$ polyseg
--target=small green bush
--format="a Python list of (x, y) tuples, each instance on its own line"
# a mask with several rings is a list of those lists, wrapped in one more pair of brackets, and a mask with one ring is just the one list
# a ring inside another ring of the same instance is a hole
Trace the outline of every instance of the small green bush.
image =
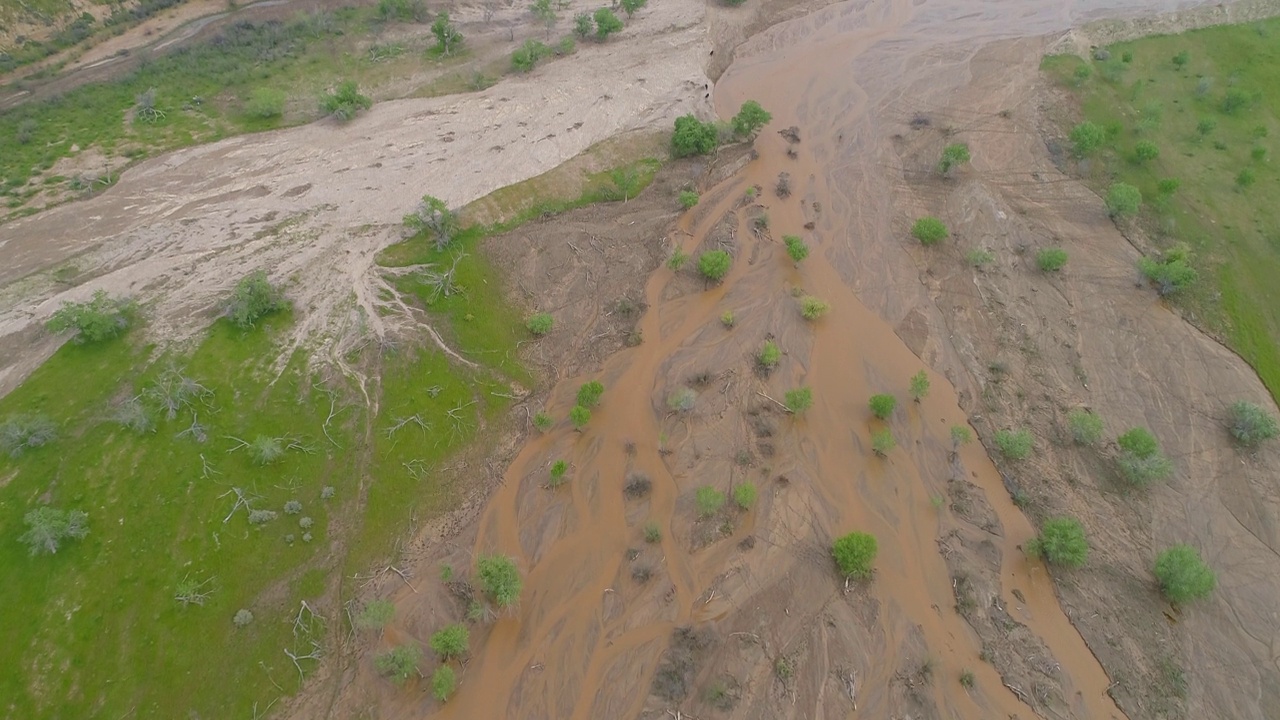
[(1183, 243), (1165, 251), (1158, 259), (1146, 257), (1139, 260), (1138, 268), (1148, 280), (1156, 285), (1157, 291), (1161, 296), (1171, 295), (1193, 284), (1198, 278), (1198, 273), (1191, 266), (1191, 253), (1189, 247)]
[(668, 406), (673, 412), (684, 413), (690, 412), (695, 406), (697, 398), (697, 392), (690, 388), (686, 387), (680, 387), (672, 393), (668, 400)]
[(1140, 191), (1132, 185), (1117, 181), (1110, 186), (1105, 201), (1108, 210), (1112, 217), (1116, 217), (1132, 215), (1138, 212), (1142, 199)]
[(1176, 69), (1182, 69), (1189, 61), (1190, 57), (1187, 51), (1183, 50), (1174, 55), (1172, 59), (1172, 62)]
[(334, 92), (323, 95), (320, 102), (321, 110), (327, 115), (331, 115), (345, 122), (354, 117), (359, 111), (369, 109), (373, 103), (370, 98), (359, 93), (359, 89), (356, 81), (345, 81), (340, 83)]
[(1133, 454), (1139, 457), (1147, 457), (1159, 452), (1159, 445), (1157, 440), (1151, 432), (1145, 428), (1139, 427), (1134, 427), (1117, 437), (1117, 443), (1122, 450)]
[(806, 387), (802, 387), (785, 392), (784, 403), (790, 413), (797, 415), (802, 414), (812, 406), (813, 400), (811, 388)]
[(548, 484), (552, 487), (557, 487), (563, 484), (568, 469), (568, 465), (567, 461), (560, 459), (553, 463), (549, 471), (549, 479)]
[(1174, 603), (1180, 604), (1207, 597), (1216, 588), (1216, 577), (1213, 571), (1205, 564), (1196, 550), (1188, 545), (1175, 545), (1162, 552), (1155, 562), (1154, 571), (1162, 591), (1166, 598)]
[(533, 39), (529, 39), (512, 54), (511, 60), (513, 68), (520, 72), (530, 72), (540, 60), (551, 54), (550, 48), (540, 41)]
[(1144, 140), (1136, 143), (1134, 158), (1140, 164), (1153, 160), (1158, 158), (1160, 152), (1158, 147), (1151, 141)]
[(896, 441), (891, 430), (886, 427), (872, 434), (872, 449), (875, 454), (882, 457), (885, 456), (896, 447)]
[(1229, 88), (1226, 92), (1222, 101), (1221, 106), (1222, 112), (1228, 115), (1235, 115), (1252, 105), (1253, 99), (1250, 94), (1239, 88)]
[(735, 316), (733, 310), (727, 310), (721, 315), (720, 320), (722, 324), (725, 328), (732, 328), (735, 324)]
[(32, 556), (56, 553), (64, 541), (68, 539), (80, 540), (88, 535), (87, 521), (88, 515), (81, 511), (66, 511), (47, 506), (43, 506), (25, 513), (23, 520), (28, 529), (17, 539), (27, 546), (29, 552)]
[(526, 327), (530, 333), (538, 336), (542, 336), (551, 332), (554, 326), (554, 319), (552, 315), (548, 313), (538, 313), (529, 317), (526, 321)]
[(909, 393), (913, 400), (918, 402), (927, 396), (931, 385), (928, 374), (923, 369), (909, 379)]
[(957, 448), (972, 441), (972, 433), (969, 427), (962, 425), (953, 425), (950, 429), (950, 436), (954, 447)]
[(1199, 136), (1204, 137), (1212, 133), (1215, 128), (1216, 130), (1217, 121), (1213, 118), (1203, 118), (1197, 122), (1196, 130)]
[(753, 483), (743, 483), (734, 487), (733, 492), (733, 498), (734, 502), (741, 510), (746, 511), (750, 510), (756, 503), (758, 494), (757, 489)]
[(590, 421), (591, 413), (589, 409), (580, 405), (575, 405), (570, 411), (569, 415), (571, 422), (575, 428), (580, 430), (583, 427)]
[(254, 89), (245, 105), (245, 113), (253, 118), (262, 119), (276, 118), (282, 116), (286, 98), (285, 91), (264, 87), (259, 87)]
[(718, 282), (726, 276), (732, 264), (732, 257), (724, 250), (710, 250), (699, 255), (698, 266), (699, 273), (706, 279)]
[(553, 424), (553, 420), (547, 412), (540, 411), (534, 415), (532, 423), (536, 429), (542, 432), (545, 432), (551, 428)]
[(263, 270), (257, 270), (239, 281), (235, 286), (229, 299), (224, 303), (223, 314), (232, 324), (243, 330), (250, 329), (263, 317), (287, 308), (288, 304), (279, 288), (271, 284)]
[(690, 209), (697, 205), (700, 199), (700, 195), (696, 192), (692, 191), (681, 191), (679, 195), (679, 202), (684, 209)]
[(578, 405), (589, 408), (599, 404), (605, 388), (601, 382), (592, 380), (580, 386), (576, 398)]
[(1280, 433), (1280, 428), (1275, 417), (1268, 413), (1261, 406), (1245, 401), (1239, 401), (1232, 404), (1229, 413), (1229, 428), (1232, 435), (1238, 444), (1250, 447), (1255, 446), (1261, 442), (1276, 438)]
[(875, 394), (869, 400), (869, 406), (873, 415), (879, 419), (884, 420), (891, 416), (896, 407), (896, 398), (890, 394)]
[(681, 270), (687, 261), (689, 256), (682, 249), (677, 248), (670, 257), (667, 262), (667, 267), (674, 272), (677, 272)]
[(513, 559), (500, 555), (484, 555), (477, 562), (477, 578), (483, 591), (500, 607), (509, 607), (518, 600), (522, 587), (519, 571)]
[(766, 369), (773, 369), (779, 363), (781, 356), (781, 350), (772, 340), (766, 341), (757, 355), (757, 361), (760, 367)]
[(1136, 427), (1125, 432), (1116, 439), (1121, 451), (1117, 461), (1122, 476), (1129, 484), (1140, 487), (1145, 486), (1154, 481), (1167, 478), (1173, 471), (1172, 463), (1162, 454), (1157, 440), (1146, 428)]
[(945, 147), (942, 153), (938, 166), (939, 173), (945, 175), (952, 169), (957, 166), (970, 162), (970, 150), (966, 143), (955, 143)]
[(628, 16), (630, 18), (634, 13), (647, 4), (647, 0), (621, 0), (621, 6)]
[(1029, 554), (1043, 558), (1052, 564), (1075, 568), (1082, 567), (1086, 562), (1089, 550), (1089, 545), (1082, 526), (1078, 520), (1068, 517), (1061, 517), (1047, 520), (1039, 535), (1027, 543), (1026, 549)]
[(442, 703), (447, 702), (450, 697), (455, 693), (457, 686), (457, 680), (455, 671), (449, 665), (442, 665), (437, 668), (432, 677), (431, 683), (432, 693), (436, 700)]
[(1023, 428), (1018, 430), (1001, 430), (996, 433), (994, 439), (995, 443), (1005, 457), (1016, 460), (1024, 459), (1030, 455), (1033, 445), (1033, 439), (1031, 433)]
[(976, 267), (985, 266), (995, 261), (995, 254), (985, 249), (972, 249), (966, 253), (966, 261), (970, 264)]
[(1256, 181), (1256, 175), (1252, 169), (1248, 168), (1240, 170), (1235, 179), (1236, 184), (1239, 189), (1245, 189), (1252, 186)]
[(927, 216), (918, 219), (911, 228), (911, 234), (925, 246), (930, 246), (940, 242), (948, 237), (949, 233), (942, 221), (935, 217)]
[(421, 651), (416, 645), (404, 644), (376, 656), (374, 661), (375, 667), (380, 673), (388, 677), (393, 683), (398, 685), (402, 684), (412, 675), (418, 672), (418, 667), (421, 660)]
[(723, 492), (711, 486), (700, 486), (695, 493), (695, 502), (698, 512), (699, 519), (705, 519), (711, 517), (721, 509), (725, 503), (726, 498)]
[(1073, 441), (1078, 444), (1085, 445), (1095, 445), (1101, 437), (1104, 429), (1102, 419), (1095, 413), (1082, 409), (1077, 409), (1068, 413), (1067, 422)]
[(816, 320), (828, 312), (829, 306), (826, 302), (814, 296), (806, 296), (801, 299), (801, 315), (807, 320), (811, 321)]
[(714, 123), (703, 123), (691, 114), (679, 117), (675, 121), (674, 131), (671, 142), (672, 155), (677, 158), (695, 155), (704, 155), (714, 151), (718, 144), (719, 134)]
[(1060, 248), (1044, 248), (1038, 252), (1036, 258), (1037, 264), (1042, 271), (1047, 272), (1055, 272), (1060, 270), (1066, 263), (1068, 259), (1068, 255), (1066, 251)]
[(1073, 76), (1074, 84), (1078, 87), (1088, 80), (1092, 74), (1092, 69), (1087, 65), (1079, 65), (1073, 72)]
[(806, 259), (809, 254), (809, 248), (800, 237), (792, 235), (785, 235), (783, 238), (786, 248), (787, 253), (794, 262), (798, 263)]
[(73, 329), (77, 332), (72, 340), (77, 343), (97, 343), (114, 338), (124, 333), (129, 327), (134, 310), (133, 302), (123, 298), (112, 299), (105, 290), (97, 290), (91, 300), (83, 303), (66, 302), (47, 320), (46, 327), (50, 332), (59, 333)]
[(1086, 121), (1075, 126), (1072, 130), (1069, 137), (1072, 144), (1072, 152), (1078, 158), (1083, 158), (1093, 153), (1101, 147), (1106, 139), (1106, 131), (1100, 126), (1095, 123)]
[(835, 540), (832, 547), (832, 555), (840, 572), (846, 577), (867, 578), (873, 573), (872, 564), (877, 554), (878, 548), (876, 538), (869, 534), (858, 532), (852, 532)]
[(605, 41), (609, 35), (622, 30), (624, 26), (623, 22), (607, 7), (601, 7), (594, 11), (593, 17), (596, 27), (596, 39), (601, 42)]
[(660, 526), (655, 522), (649, 522), (644, 529), (644, 538), (647, 543), (654, 544), (660, 542), (662, 538), (662, 534)]
[(469, 648), (469, 632), (466, 626), (461, 624), (455, 624), (446, 627), (433, 634), (429, 641), (429, 646), (443, 661), (466, 655)]

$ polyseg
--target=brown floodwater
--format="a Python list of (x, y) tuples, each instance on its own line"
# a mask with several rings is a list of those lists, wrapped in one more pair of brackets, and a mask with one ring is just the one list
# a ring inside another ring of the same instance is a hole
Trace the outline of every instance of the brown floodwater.
[[(644, 342), (611, 358), (596, 377), (568, 379), (554, 390), (548, 409), (564, 419), (580, 382), (599, 378), (607, 390), (582, 433), (564, 423), (522, 448), (482, 515), (474, 552), (513, 556), (525, 576), (519, 606), (497, 620), (473, 649), (459, 693), (436, 713), (441, 718), (635, 718), (647, 705), (652, 675), (674, 629), (746, 611), (720, 586), (733, 541), (755, 533), (814, 540), (818, 547), (851, 530), (870, 532), (880, 541), (875, 577), (866, 590), (881, 610), (870, 616), (880, 656), (857, 667), (858, 710), (830, 705), (795, 710), (797, 717), (887, 717), (883, 698), (903, 664), (902, 649), (920, 637), (941, 678), (971, 671), (981, 692), (967, 692), (953, 681), (935, 682), (925, 692), (940, 718), (1032, 717), (1037, 713), (979, 656), (982, 642), (953, 607), (952, 578), (939, 549), (939, 520), (931, 501), (958, 472), (983, 492), (998, 520), (1000, 596), (996, 601), (1044, 643), (1067, 701), (1062, 717), (1124, 718), (1106, 692), (1110, 681), (1061, 608), (1044, 566), (1020, 552), (1033, 528), (1011, 501), (995, 466), (977, 442), (961, 448), (953, 461), (950, 427), (968, 424), (951, 384), (925, 366), (885, 321), (859, 301), (860, 287), (893, 294), (873, 271), (877, 244), (889, 242), (894, 187), (903, 180), (883, 146), (885, 131), (911, 103), (896, 88), (929, 86), (935, 103), (968, 79), (976, 49), (994, 40), (1048, 33), (1094, 17), (1176, 9), (1189, 3), (1054, 2), (1039, 0), (845, 2), (770, 29), (746, 43), (715, 88), (717, 109), (726, 118), (746, 99), (759, 100), (774, 118), (755, 143), (760, 157), (713, 189), (673, 234), (692, 256), (725, 241), (736, 259), (725, 282), (705, 289), (664, 267), (649, 278), (640, 328)], [(783, 512), (783, 502), (761, 502), (724, 538), (709, 545), (694, 541), (691, 495), (700, 484), (727, 488), (733, 480), (731, 417), (739, 418), (800, 385), (813, 389), (814, 406), (800, 418), (777, 414), (775, 467), (789, 467), (790, 493), (803, 493), (805, 513)], [(687, 416), (668, 410), (669, 394), (696, 371), (750, 367), (750, 354), (769, 335), (788, 352), (782, 367), (765, 380), (743, 371), (704, 393)], [(647, 519), (663, 528), (655, 577), (640, 587), (629, 578), (629, 553)], [(869, 417), (867, 398), (883, 391), (897, 394), (900, 406), (887, 425)], [(652, 492), (639, 512), (621, 490), (631, 471), (651, 477)], [(800, 319), (794, 289), (823, 298), (831, 311), (815, 323)], [(814, 251), (799, 267), (787, 259), (779, 238), (801, 234)], [(921, 369), (930, 373), (932, 389), (922, 403), (907, 402), (907, 379)], [(571, 462), (570, 481), (555, 490), (544, 487), (548, 465), (560, 457)], [(888, 426), (899, 444), (882, 459), (871, 451), (871, 433)], [(772, 187), (783, 170), (791, 175), (792, 196), (777, 199)], [(795, 159), (776, 129), (799, 127)], [(840, 593), (833, 568), (829, 587), (795, 587), (795, 592)], [(768, 214), (769, 232), (755, 232), (753, 218)], [(731, 331), (719, 322), (726, 309), (738, 319)], [(759, 578), (783, 570), (755, 563)], [(751, 186), (764, 188), (756, 201), (742, 200)], [(410, 718), (432, 710), (429, 703), (404, 712)]]

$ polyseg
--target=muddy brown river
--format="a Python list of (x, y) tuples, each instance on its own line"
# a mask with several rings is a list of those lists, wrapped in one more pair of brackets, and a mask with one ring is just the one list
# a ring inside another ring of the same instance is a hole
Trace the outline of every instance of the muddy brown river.
[[(921, 644), (940, 681), (925, 689), (939, 717), (982, 718), (1036, 716), (1022, 689), (1007, 685), (990, 665), (978, 661), (980, 642), (953, 606), (953, 580), (940, 551), (939, 521), (929, 502), (956, 473), (980, 488), (998, 519), (1000, 596), (994, 600), (1039, 638), (1060, 675), (1065, 702), (1055, 717), (1124, 718), (1106, 692), (1111, 682), (1059, 606), (1045, 569), (1019, 551), (1033, 529), (1011, 501), (993, 464), (978, 444), (963, 447), (953, 462), (949, 427), (968, 422), (947, 379), (931, 372), (932, 392), (920, 405), (906, 402), (906, 379), (925, 365), (859, 296), (873, 293), (878, 311), (893, 316), (898, 276), (875, 262), (894, 239), (890, 208), (900, 178), (882, 128), (913, 108), (965, 122), (965, 107), (938, 107), (938, 99), (970, 79), (976, 52), (991, 41), (1048, 34), (1097, 17), (1175, 10), (1191, 2), (844, 2), (769, 29), (745, 43), (715, 88), (716, 109), (728, 118), (745, 99), (759, 100), (774, 116), (756, 143), (760, 157), (716, 188), (704, 189), (704, 201), (682, 227), (682, 249), (695, 255), (719, 244), (733, 251), (735, 266), (721, 285), (700, 291), (664, 268), (648, 281), (642, 345), (613, 357), (599, 375), (608, 390), (584, 433), (562, 428), (524, 447), (485, 512), (474, 551), (510, 553), (527, 574), (519, 611), (499, 620), (467, 668), (465, 686), (439, 717), (593, 718), (642, 714), (657, 657), (675, 627), (760, 611), (761, 588), (781, 582), (826, 583), (819, 595), (841, 590), (832, 570), (781, 581), (796, 556), (816, 565), (833, 537), (855, 529), (873, 533), (881, 543), (865, 636), (873, 645), (852, 651), (843, 675), (852, 679), (851, 705), (826, 702), (790, 710), (794, 717), (890, 717), (889, 691), (907, 648)], [(726, 539), (699, 548), (689, 498), (699, 484), (728, 488), (744, 475), (729, 459), (748, 416), (769, 412), (769, 400), (800, 384), (813, 388), (814, 407), (800, 419), (777, 414), (772, 469), (789, 478), (784, 490), (767, 485), (764, 499)], [(663, 525), (658, 592), (636, 590), (625, 572), (642, 518), (620, 491), (628, 472), (645, 472), (655, 484), (646, 514)], [(689, 418), (670, 413), (665, 399), (692, 373), (740, 366), (768, 335), (788, 352), (780, 369), (762, 382), (743, 372), (703, 393)], [(894, 391), (901, 404), (889, 422), (899, 446), (882, 459), (871, 453), (871, 433), (885, 425), (868, 417), (868, 397)], [(540, 473), (556, 457), (568, 458), (574, 469), (567, 502), (546, 501)], [(815, 324), (800, 319), (792, 287), (825, 299), (832, 310)], [(735, 561), (732, 541), (753, 535), (778, 539), (760, 559)], [(802, 235), (815, 252), (797, 268), (778, 242), (783, 234)], [(562, 418), (572, 404), (579, 377), (556, 389), (553, 411)], [(793, 179), (790, 198), (775, 198), (773, 185), (784, 170)], [(979, 692), (967, 692), (950, 679), (974, 671)], [(777, 129), (799, 127), (796, 159)], [(764, 188), (754, 210), (741, 201), (749, 186)], [(751, 217), (767, 212), (769, 232), (756, 232)], [(733, 309), (738, 326), (725, 331), (718, 318)], [(774, 716), (740, 707), (748, 717)]]

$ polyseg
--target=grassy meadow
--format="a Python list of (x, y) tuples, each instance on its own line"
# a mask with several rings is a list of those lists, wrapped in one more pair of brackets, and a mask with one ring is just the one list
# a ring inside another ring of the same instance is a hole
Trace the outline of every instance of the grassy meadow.
[(1042, 68), (1078, 98), (1081, 118), (1105, 129), (1105, 141), (1099, 150), (1076, 162), (1077, 170), (1104, 195), (1109, 184), (1118, 180), (1138, 187), (1144, 199), (1138, 221), (1157, 244), (1166, 248), (1184, 242), (1192, 248), (1199, 281), (1171, 297), (1199, 324), (1219, 336), (1253, 366), (1273, 395), (1280, 400), (1280, 261), (1280, 207), (1273, 200), (1280, 191), (1280, 164), (1275, 160), (1280, 133), (1280, 18), (1240, 25), (1215, 27), (1171, 36), (1149, 37), (1100, 49), (1087, 61), (1075, 56), (1050, 56)]

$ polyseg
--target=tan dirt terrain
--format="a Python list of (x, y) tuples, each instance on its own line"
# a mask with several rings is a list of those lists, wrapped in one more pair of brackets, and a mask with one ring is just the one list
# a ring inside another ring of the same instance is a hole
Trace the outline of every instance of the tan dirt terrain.
[[(312, 685), (288, 708), (289, 717), (644, 718), (1272, 718), (1280, 715), (1279, 588), (1277, 450), (1248, 455), (1231, 449), (1220, 415), (1237, 398), (1273, 405), (1250, 368), (1135, 284), (1137, 251), (1107, 218), (1100, 199), (1054, 169), (1042, 133), (1039, 57), (1068, 27), (1094, 17), (1176, 9), (1186, 3), (857, 1), (835, 4), (755, 32), (747, 21), (719, 37), (752, 36), (735, 50), (713, 93), (722, 118), (752, 97), (775, 116), (748, 157), (729, 150), (708, 169), (677, 162), (638, 200), (570, 213), (490, 241), (487, 249), (510, 273), (512, 299), (557, 314), (558, 330), (523, 351), (554, 387), (538, 398), (559, 422), (552, 431), (506, 447), (510, 462), (497, 478), (474, 466), (458, 471), (486, 492), (423, 532), (404, 554), (412, 581), (391, 576), (382, 589), (401, 610), (384, 636), (343, 638)], [(641, 37), (463, 98), (383, 103), (345, 129), (325, 123), (183, 151), (143, 163), (103, 196), (6, 225), (0, 329), (9, 348), (64, 298), (86, 296), (95, 286), (137, 292), (156, 305), (159, 332), (182, 338), (235, 278), (257, 265), (296, 280), (300, 343), (379, 321), (374, 253), (396, 237), (398, 219), (424, 191), (459, 204), (558, 163), (618, 130), (661, 124), (702, 102), (701, 72), (718, 73), (694, 5), (660, 6), (690, 25), (661, 35), (662, 53)], [(440, 707), (423, 679), (396, 690), (373, 671), (375, 653), (462, 619), (475, 587), (436, 580), (441, 563), (465, 569), (487, 551), (514, 556), (525, 578), (519, 608), (474, 631), (458, 695)], [(1097, 410), (1113, 435), (1134, 424), (1150, 426), (1179, 467), (1174, 480), (1141, 493), (1121, 493), (1106, 453), (1066, 445), (1061, 419), (1077, 405)], [(1085, 522), (1094, 550), (1085, 569), (1051, 575), (1019, 550), (1034, 530), (1009, 494), (1024, 493), (1035, 517), (1071, 513)], [(1220, 576), (1212, 599), (1177, 611), (1161, 601), (1149, 571), (1156, 551), (1176, 541), (1196, 545)], [(971, 423), (986, 443), (997, 428), (1030, 426), (1038, 438), (1032, 459), (995, 466), (978, 443), (954, 449), (948, 428)], [(838, 581), (828, 553), (832, 538), (853, 529), (874, 533), (881, 544), (874, 581)], [(659, 266), (670, 249), (731, 251), (734, 267), (719, 286)], [(698, 516), (693, 495), (704, 484), (727, 492), (748, 481), (760, 489), (756, 505)], [(581, 381), (602, 380), (605, 398), (581, 434), (564, 419)], [(906, 235), (912, 219), (937, 214), (953, 229), (948, 243), (926, 250)], [(942, 146), (967, 141), (975, 160), (945, 180), (933, 170)], [(1034, 269), (1034, 250), (1052, 244), (1071, 251), (1067, 269), (1050, 278)], [(71, 256), (94, 283), (61, 290), (51, 265)], [(774, 400), (798, 385), (813, 389), (813, 409), (791, 416)], [(895, 392), (900, 407), (886, 424), (869, 418), (868, 396)], [(786, 352), (778, 369), (760, 372), (753, 356), (770, 337)], [(785, 257), (781, 235), (801, 234), (814, 250), (800, 265)], [(906, 401), (907, 378), (925, 368), (933, 385), (921, 404)], [(675, 220), (676, 192), (694, 182), (703, 195), (697, 208)], [(831, 312), (810, 323), (797, 310), (799, 294), (821, 296)], [(35, 355), (12, 353), (0, 384), (16, 382)], [(548, 465), (561, 458), (572, 465), (565, 487), (546, 488)], [(996, 252), (995, 265), (974, 271), (962, 259), (975, 246)], [(891, 427), (898, 447), (875, 457), (870, 434)], [(602, 67), (620, 88), (594, 100)], [(697, 394), (688, 410), (669, 403), (683, 387)], [(780, 172), (791, 176), (790, 195), (774, 191)], [(662, 529), (658, 543), (643, 537), (649, 521)], [(799, 143), (775, 132), (794, 125)]]

